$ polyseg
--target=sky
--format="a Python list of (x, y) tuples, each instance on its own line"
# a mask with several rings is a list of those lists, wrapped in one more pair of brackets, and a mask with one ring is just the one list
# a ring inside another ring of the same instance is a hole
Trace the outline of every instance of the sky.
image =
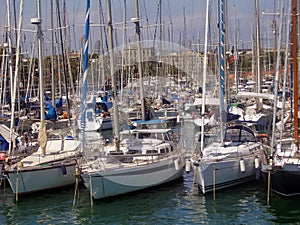
[[(161, 17), (159, 14), (158, 3), (160, 0), (140, 0), (139, 3), (141, 24), (142, 40), (151, 40), (155, 39), (184, 44), (182, 40), (187, 40), (186, 45), (190, 48), (198, 48), (203, 49), (206, 17), (205, 13), (207, 0), (161, 0)], [(255, 0), (226, 0), (228, 12), (227, 34), (229, 46), (237, 42), (240, 48), (251, 48), (251, 43), (255, 30)], [(66, 6), (66, 12), (65, 16), (68, 29), (67, 39), (70, 47), (76, 51), (80, 48), (80, 41), (84, 34), (84, 24), (86, 0), (59, 0), (61, 10), (64, 2)], [(111, 0), (112, 4), (113, 27), (115, 31), (115, 46), (120, 46), (123, 42), (124, 1), (126, 4), (126, 27), (127, 41), (135, 41), (135, 32), (134, 25), (130, 21), (131, 18), (135, 17), (134, 0)], [(277, 15), (274, 13), (279, 11), (280, 0), (259, 0), (260, 20), (262, 45), (272, 47), (274, 36), (272, 28), (272, 20), (279, 20)], [(33, 34), (36, 30), (36, 26), (30, 23), (30, 19), (37, 16), (36, 9), (36, 4), (37, 0), (23, 0), (24, 4), (22, 30), (22, 40), (24, 44), (23, 50), (26, 52), (30, 51), (31, 42), (35, 39)], [(96, 41), (99, 40), (100, 30), (99, 23), (101, 14), (106, 22), (107, 18), (106, 9), (106, 0), (90, 0), (91, 4), (90, 11), (90, 15), (91, 27), (90, 32), (91, 44), (90, 48), (92, 52)], [(41, 17), (45, 46), (49, 46), (51, 38), (50, 13), (50, 0), (40, 0), (42, 8)], [(218, 19), (217, 4), (217, 0), (210, 0), (209, 24), (210, 26), (209, 32), (211, 41), (216, 43), (218, 39), (218, 32), (217, 23)], [(0, 0), (0, 14), (3, 18), (0, 22), (0, 44), (3, 43), (3, 39), (7, 22), (7, 2), (11, 3), (11, 14), (14, 19), (12, 11), (13, 5), (11, 0)], [(16, 14), (16, 22), (18, 23), (20, 4), (21, 0), (15, 0)], [(157, 24), (161, 21), (162, 34), (160, 35), (160, 26)], [(99, 9), (99, 1), (102, 6), (102, 13)], [(54, 7), (56, 11), (56, 0), (54, 0)]]

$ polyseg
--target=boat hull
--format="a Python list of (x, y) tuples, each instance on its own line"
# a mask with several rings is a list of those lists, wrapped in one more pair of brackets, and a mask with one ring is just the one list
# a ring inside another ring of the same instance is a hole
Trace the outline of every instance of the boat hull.
[(263, 179), (267, 184), (268, 180), (268, 174), (270, 171), (270, 178), (271, 190), (276, 193), (280, 195), (288, 197), (293, 196), (300, 195), (300, 171), (299, 164), (286, 164), (282, 167), (272, 167), (271, 171), (266, 168), (262, 168), (262, 175)]
[(50, 165), (37, 166), (26, 169), (27, 168), (22, 168), (18, 170), (5, 171), (5, 175), (7, 179), (14, 194), (22, 195), (27, 194), (59, 188), (75, 184), (75, 176), (74, 176), (77, 164), (75, 160), (69, 163)]
[(133, 167), (115, 169), (111, 170), (106, 170), (94, 173), (83, 173), (82, 178), (85, 186), (90, 192), (94, 199), (101, 199), (115, 196), (148, 188), (163, 184), (180, 178), (183, 174), (184, 161), (180, 158), (177, 159), (178, 164), (174, 163), (174, 159), (170, 159), (159, 162), (142, 165), (137, 165)]
[(218, 190), (224, 189), (233, 186), (250, 181), (255, 179), (257, 171), (260, 170), (255, 168), (255, 156), (251, 157), (244, 157), (245, 172), (241, 172), (240, 162), (240, 158), (228, 159), (223, 161), (207, 162), (203, 161), (203, 162), (200, 161), (196, 166), (194, 165), (195, 178), (199, 188), (202, 193), (204, 194)]

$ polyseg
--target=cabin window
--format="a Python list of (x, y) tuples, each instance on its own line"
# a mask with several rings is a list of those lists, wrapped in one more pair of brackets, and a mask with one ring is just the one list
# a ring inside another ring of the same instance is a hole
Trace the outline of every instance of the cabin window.
[(147, 149), (146, 154), (157, 154), (158, 153), (157, 150), (148, 150)]
[(128, 150), (127, 154), (141, 154), (141, 151), (139, 150)]
[(158, 151), (162, 154), (170, 153), (169, 152), (169, 147), (165, 147), (167, 148), (162, 148)]
[(139, 139), (149, 138), (150, 137), (150, 133), (140, 133), (139, 135)]
[(254, 142), (255, 140), (255, 138), (252, 134), (245, 130), (241, 129), (230, 129), (232, 130), (227, 130), (225, 138), (225, 142)]

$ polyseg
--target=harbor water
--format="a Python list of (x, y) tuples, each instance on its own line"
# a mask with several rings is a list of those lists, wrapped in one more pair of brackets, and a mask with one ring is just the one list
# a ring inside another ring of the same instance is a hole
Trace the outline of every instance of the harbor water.
[[(75, 186), (64, 189), (20, 197), (16, 204), (13, 194), (8, 186), (1, 185), (0, 192), (0, 224), (7, 225), (24, 225), (47, 224), (55, 225), (66, 224), (137, 224), (145, 225), (154, 224), (263, 224), (300, 224), (300, 197), (288, 198), (284, 198), (273, 193), (270, 195), (270, 205), (267, 205), (267, 192), (266, 188), (261, 181), (255, 181), (221, 191), (217, 192), (215, 199), (212, 194), (204, 196), (198, 192), (197, 188), (193, 183), (193, 172), (187, 173), (185, 172), (183, 178), (174, 182), (161, 186), (138, 192), (103, 200), (95, 200), (91, 201), (90, 195), (83, 185), (80, 185), (79, 192), (79, 196), (74, 203), (74, 196)], [(192, 124), (188, 123), (183, 126), (183, 134), (188, 136), (186, 139), (186, 145), (193, 146), (193, 138), (195, 130), (190, 128)]]
[(5, 190), (1, 189), (0, 208), (0, 224), (7, 225), (62, 224), (300, 224), (300, 209), (299, 202), (300, 198), (286, 199), (272, 194), (270, 207), (266, 203), (266, 191), (264, 187), (261, 183), (254, 182), (218, 192), (215, 201), (212, 195), (204, 196), (198, 193), (196, 187), (191, 194), (193, 176), (191, 172), (190, 174), (185, 174), (183, 179), (166, 185), (145, 191), (105, 200), (93, 201), (93, 207), (91, 204), (89, 193), (81, 186), (79, 195), (73, 207), (73, 200), (74, 188), (70, 188), (62, 190), (22, 197), (17, 203), (15, 203), (13, 194), (8, 188)]

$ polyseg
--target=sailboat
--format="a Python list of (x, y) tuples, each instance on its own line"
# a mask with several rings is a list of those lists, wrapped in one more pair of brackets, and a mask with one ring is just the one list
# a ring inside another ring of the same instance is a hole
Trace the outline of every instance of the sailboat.
[[(219, 48), (220, 60), (220, 110), (215, 110), (214, 114), (215, 114), (219, 129), (216, 129), (215, 133), (207, 133), (205, 134), (202, 128), (200, 140), (191, 157), (191, 163), (192, 161), (195, 182), (203, 194), (205, 194), (219, 190), (243, 183), (249, 181), (254, 180), (257, 170), (259, 173), (259, 164), (263, 151), (262, 144), (256, 140), (255, 132), (251, 128), (239, 123), (234, 122), (239, 118), (235, 116), (231, 119), (232, 115), (225, 113), (224, 100), (224, 63), (224, 23), (224, 14), (224, 2), (220, 0), (220, 7), (221, 19), (219, 24), (220, 34), (220, 44)], [(202, 113), (202, 127), (204, 124), (205, 109), (206, 85), (206, 54), (205, 54), (203, 70), (203, 94), (202, 98), (203, 102)], [(208, 16), (209, 0), (207, 2), (206, 21), (205, 53), (207, 46)], [(226, 124), (226, 128), (224, 130), (224, 124)]]
[(43, 77), (42, 50), (41, 9), (40, 1), (37, 1), (37, 18), (32, 18), (31, 23), (37, 26), (37, 33), (39, 45), (39, 69), (40, 91), (40, 102), (41, 118), (38, 139), (39, 146), (38, 150), (15, 164), (8, 163), (4, 170), (4, 174), (8, 181), (13, 192), (16, 196), (16, 200), (18, 200), (18, 196), (22, 195), (61, 187), (74, 184), (75, 182), (75, 178), (74, 174), (77, 167), (77, 159), (80, 155), (80, 142), (70, 135), (69, 129), (46, 131), (46, 125), (44, 111), (44, 91), (43, 86), (44, 79)]
[[(84, 148), (86, 163), (81, 163), (81, 176), (84, 184), (89, 191), (91, 196), (95, 199), (101, 199), (124, 194), (135, 191), (141, 190), (174, 181), (182, 176), (185, 162), (185, 150), (178, 147), (172, 138), (172, 129), (137, 129), (118, 132), (118, 110), (116, 102), (114, 102), (113, 118), (114, 122), (114, 143), (104, 143), (101, 148), (94, 148), (88, 147), (88, 142)], [(112, 40), (111, 5), (110, 0), (107, 1), (108, 15), (108, 24), (110, 52), (111, 50), (110, 58), (112, 81), (115, 81), (114, 58), (112, 54), (113, 44)], [(139, 16), (136, 10), (135, 23), (139, 31)], [(135, 6), (138, 10), (138, 1), (135, 1)], [(142, 109), (143, 119), (145, 118), (145, 114)], [(141, 70), (141, 64), (139, 64), (139, 70)], [(113, 94), (113, 101), (115, 101), (115, 97)], [(115, 84), (112, 88), (115, 89)]]
[[(300, 165), (299, 150), (298, 117), (298, 65), (297, 56), (298, 52), (297, 47), (298, 42), (297, 39), (297, 0), (292, 0), (291, 14), (292, 20), (292, 47), (293, 67), (292, 71), (293, 77), (293, 127), (286, 139), (275, 137), (274, 131), (276, 126), (274, 117), (273, 122), (273, 127), (272, 146), (276, 147), (276, 149), (272, 151), (267, 159), (266, 158), (267, 163), (263, 165), (261, 170), (263, 178), (268, 185), (268, 201), (269, 199), (269, 194), (270, 190), (280, 195), (289, 197), (291, 196), (300, 195)], [(275, 80), (278, 81), (279, 55), (277, 61), (276, 76)], [(288, 52), (288, 43), (287, 41), (286, 52)], [(275, 94), (278, 89), (278, 85), (275, 88)], [(280, 16), (283, 17), (283, 8)], [(282, 1), (282, 9), (284, 6), (284, 1)], [(283, 26), (281, 21), (280, 28)], [(278, 49), (281, 47), (278, 43)], [(283, 124), (280, 129), (283, 130)], [(288, 36), (289, 30), (287, 33), (287, 38)], [(287, 23), (289, 27), (289, 22), (287, 22)], [(285, 126), (284, 130), (287, 130)], [(276, 138), (277, 142), (274, 142)], [(279, 32), (280, 36), (281, 32)]]

